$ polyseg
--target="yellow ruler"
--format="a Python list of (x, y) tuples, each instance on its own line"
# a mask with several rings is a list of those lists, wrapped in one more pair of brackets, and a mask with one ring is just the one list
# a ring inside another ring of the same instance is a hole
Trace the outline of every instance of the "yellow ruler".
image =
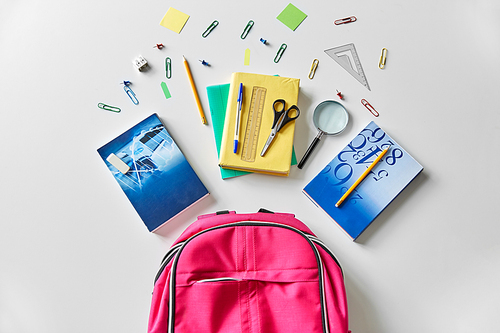
[(254, 162), (256, 156), (258, 139), (260, 130), (263, 111), (266, 93), (267, 89), (263, 87), (254, 86), (253, 88), (251, 101), (246, 127), (241, 159), (248, 162)]

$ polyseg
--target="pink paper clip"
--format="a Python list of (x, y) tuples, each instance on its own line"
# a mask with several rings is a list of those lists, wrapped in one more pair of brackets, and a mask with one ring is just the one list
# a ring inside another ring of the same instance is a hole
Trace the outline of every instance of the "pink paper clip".
[(349, 23), (354, 22), (357, 20), (355, 16), (351, 16), (351, 17), (340, 19), (339, 19), (333, 22), (335, 23), (333, 24), (337, 25)]
[(373, 106), (364, 99), (361, 99), (361, 103), (376, 117), (380, 116), (379, 115), (379, 113), (375, 110)]

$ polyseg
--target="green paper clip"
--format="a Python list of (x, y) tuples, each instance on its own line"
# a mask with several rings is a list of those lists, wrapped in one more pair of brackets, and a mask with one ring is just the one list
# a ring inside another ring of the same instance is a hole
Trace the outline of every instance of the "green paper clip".
[(213, 21), (212, 23), (206, 30), (202, 35), (203, 38), (206, 38), (219, 23), (217, 20)]
[(168, 56), (165, 60), (165, 66), (166, 74), (166, 78), (169, 79), (171, 78), (171, 60)]
[(103, 103), (98, 103), (98, 107), (102, 109), (107, 111), (111, 111), (117, 113), (118, 113), (122, 110), (118, 107), (112, 106), (107, 105)]
[(281, 58), (282, 54), (283, 54), (287, 47), (288, 46), (284, 43), (283, 43), (277, 53), (274, 59), (274, 62), (277, 63), (278, 63)]
[(254, 25), (254, 21), (252, 20), (250, 20), (244, 30), (240, 37), (241, 39), (245, 39), (247, 36), (249, 32), (253, 26)]

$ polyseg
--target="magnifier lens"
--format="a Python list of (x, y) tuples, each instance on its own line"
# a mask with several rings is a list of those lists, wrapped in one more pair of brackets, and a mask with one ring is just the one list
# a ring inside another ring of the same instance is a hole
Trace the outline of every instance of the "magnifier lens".
[(316, 127), (327, 134), (332, 135), (338, 134), (344, 130), (347, 124), (348, 120), (348, 115), (342, 105), (333, 101), (326, 101), (319, 104), (313, 115), (313, 121)]
[(299, 170), (303, 167), (310, 155), (315, 148), (323, 134), (334, 135), (341, 133), (347, 125), (349, 116), (346, 110), (340, 103), (333, 101), (324, 101), (317, 106), (313, 114), (313, 122), (320, 132), (318, 134), (309, 147), (298, 165)]

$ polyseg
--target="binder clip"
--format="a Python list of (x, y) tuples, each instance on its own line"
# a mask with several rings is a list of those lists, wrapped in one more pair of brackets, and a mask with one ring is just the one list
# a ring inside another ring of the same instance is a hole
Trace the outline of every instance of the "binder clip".
[(343, 100), (343, 96), (342, 93), (337, 90), (336, 89), (337, 93), (337, 96), (342, 100)]
[(266, 40), (262, 38), (260, 38), (260, 42), (261, 42), (265, 45), (267, 45), (267, 40)]
[(139, 55), (133, 62), (136, 68), (140, 71), (146, 70), (148, 68), (148, 64), (147, 60), (143, 57)]
[(200, 61), (202, 65), (206, 66), (210, 66), (210, 64), (204, 60), (198, 60)]
[(157, 44), (152, 48), (158, 48), (160, 50), (165, 46), (162, 44)]

